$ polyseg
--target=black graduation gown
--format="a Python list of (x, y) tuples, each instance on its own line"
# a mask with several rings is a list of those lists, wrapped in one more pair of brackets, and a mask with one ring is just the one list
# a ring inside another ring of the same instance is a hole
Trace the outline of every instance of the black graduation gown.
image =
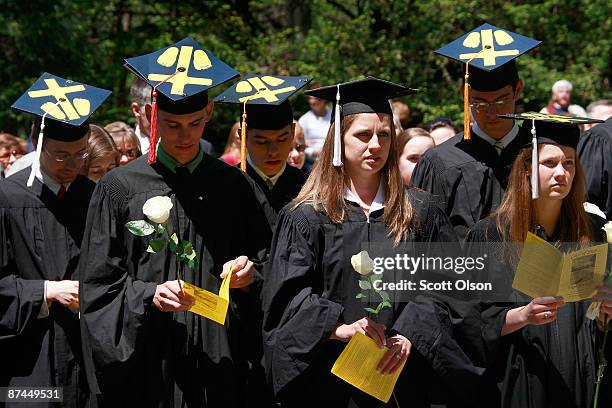
[(508, 174), (519, 151), (528, 140), (520, 129), (518, 135), (502, 152), (500, 157), (492, 145), (472, 132), (472, 138), (470, 142), (463, 140), (463, 131), (438, 146), (427, 151), (418, 162), (412, 175), (411, 184), (438, 196), (460, 240), (464, 239), (467, 232), (476, 222), (490, 214), (500, 203), (506, 187)]
[(580, 139), (577, 149), (577, 153), (585, 173), (587, 193), (588, 201), (598, 206), (606, 215), (607, 219), (610, 219), (612, 215), (612, 178), (612, 116), (603, 123), (599, 124), (585, 133)]
[(256, 305), (257, 285), (248, 293), (238, 289), (230, 290), (230, 306), (224, 327), (192, 313), (187, 314), (190, 334), (188, 353), (186, 349), (186, 328), (183, 313), (164, 313), (155, 308), (152, 302), (157, 284), (177, 278), (174, 254), (167, 250), (153, 254), (146, 252), (148, 239), (134, 236), (123, 228), (126, 222), (145, 218), (141, 209), (147, 199), (161, 195), (171, 197), (173, 204), (167, 228), (193, 244), (200, 262), (196, 272), (185, 268), (183, 279), (214, 293), (218, 293), (221, 281), (219, 277), (224, 263), (244, 254), (256, 263), (265, 256), (270, 240), (270, 232), (265, 218), (246, 179), (239, 170), (205, 154), (202, 161), (192, 173), (175, 175), (160, 163), (149, 165), (145, 156), (108, 174), (99, 182), (91, 202), (85, 234), (88, 241), (83, 247), (83, 261), (79, 266), (81, 273), (81, 319), (85, 351), (92, 350), (85, 357), (88, 378), (94, 391), (102, 393), (101, 403), (106, 406), (140, 406), (239, 407), (248, 405), (245, 390), (248, 374), (245, 351), (253, 340), (245, 330), (248, 311)]
[[(31, 189), (26, 184), (30, 171), (29, 167), (9, 178), (0, 182), (0, 359), (0, 387), (63, 387), (63, 406), (72, 407), (84, 406), (87, 402), (89, 393), (83, 372), (78, 315), (67, 308), (55, 303), (51, 304), (48, 317), (37, 319), (42, 306), (45, 280), (76, 280), (75, 271), (77, 266), (88, 204), (95, 184), (85, 177), (79, 175), (66, 192), (63, 200), (59, 201), (54, 193), (36, 178)], [(27, 406), (22, 402), (16, 406)]]
[(282, 208), (294, 199), (298, 194), (307, 179), (307, 175), (300, 169), (287, 165), (271, 191), (266, 183), (250, 164), (247, 164), (247, 173), (257, 185), (260, 189), (255, 189), (256, 194), (260, 199), (263, 204), (271, 229), (274, 230), (276, 225), (278, 214)]
[[(383, 210), (371, 212), (369, 223), (359, 205), (347, 201), (347, 211), (344, 222), (340, 225), (331, 223), (327, 216), (308, 205), (301, 205), (294, 210), (286, 207), (281, 211), (272, 244), (269, 262), (265, 270), (264, 288), (262, 295), (264, 307), (264, 347), (266, 354), (266, 368), (276, 396), (286, 406), (322, 406), (337, 407), (352, 406), (367, 407), (384, 405), (330, 373), (331, 367), (347, 343), (328, 339), (337, 321), (351, 323), (365, 316), (364, 303), (357, 299), (359, 275), (352, 268), (350, 258), (362, 250), (364, 244), (372, 243), (381, 251), (391, 249), (388, 254), (393, 254), (387, 228), (383, 221)], [(451, 315), (446, 304), (428, 299), (422, 299), (408, 302), (397, 301), (395, 292), (390, 292), (393, 308), (382, 310), (375, 320), (387, 326), (388, 336), (398, 332), (407, 337), (413, 344), (412, 352), (395, 388), (395, 392), (403, 407), (429, 406), (432, 393), (439, 399), (452, 399), (455, 395), (447, 391), (470, 392), (469, 380), (475, 379), (482, 372), (476, 371), (452, 336), (453, 326), (466, 324), (462, 316)], [(428, 193), (410, 188), (408, 194), (415, 206), (419, 227), (412, 228), (406, 241), (409, 245), (417, 241), (433, 244), (437, 242), (452, 242), (456, 236), (442, 210), (434, 205)], [(397, 277), (386, 276), (384, 281), (399, 281)], [(442, 386), (436, 375), (442, 376)]]
[[(585, 317), (590, 301), (569, 303), (560, 309), (555, 321), (546, 325), (530, 325), (503, 337), (501, 331), (508, 310), (529, 303), (530, 298), (513, 290), (508, 293), (508, 302), (482, 302), (483, 331), (486, 335), (488, 366), (487, 378), (488, 384), (480, 393), (489, 407), (520, 408), (592, 408), (595, 388), (598, 360), (596, 339), (599, 335), (594, 323)], [(470, 255), (482, 250), (482, 242), (493, 243), (502, 242), (494, 220), (490, 217), (477, 223), (469, 232), (466, 239), (466, 250)], [(510, 256), (501, 245), (484, 244), (490, 249), (489, 258), (500, 260), (492, 263), (488, 271), (490, 281), (505, 282), (507, 286), (512, 284), (515, 268), (509, 260)], [(603, 225), (604, 219), (589, 215), (596, 229)], [(554, 241), (547, 237), (542, 228), (537, 234), (544, 239)], [(609, 402), (603, 402), (607, 396), (602, 396), (599, 406), (606, 407)]]

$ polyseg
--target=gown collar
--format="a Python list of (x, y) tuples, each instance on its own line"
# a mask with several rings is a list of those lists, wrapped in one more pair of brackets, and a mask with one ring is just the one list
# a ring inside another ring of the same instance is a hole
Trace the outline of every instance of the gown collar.
[[(370, 207), (369, 211), (366, 215), (368, 222), (369, 222), (371, 214), (375, 212), (384, 208), (385, 194), (383, 180), (381, 179), (376, 195)], [(349, 201), (356, 204), (360, 207), (363, 208), (364, 205), (361, 199), (345, 185), (344, 188), (344, 196), (345, 200)]]
[(504, 148), (508, 147), (508, 146), (516, 137), (518, 135), (519, 129), (518, 125), (515, 122), (512, 128), (504, 137), (499, 140), (496, 140), (487, 134), (481, 129), (479, 128), (477, 122), (473, 122), (472, 129), (473, 133), (493, 146), (498, 142), (502, 144)]

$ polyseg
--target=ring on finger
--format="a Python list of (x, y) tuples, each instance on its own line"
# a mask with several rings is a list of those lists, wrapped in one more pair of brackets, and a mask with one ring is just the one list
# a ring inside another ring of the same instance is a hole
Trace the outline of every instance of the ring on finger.
[(547, 310), (543, 314), (544, 319), (547, 319), (551, 317), (552, 316), (552, 312)]

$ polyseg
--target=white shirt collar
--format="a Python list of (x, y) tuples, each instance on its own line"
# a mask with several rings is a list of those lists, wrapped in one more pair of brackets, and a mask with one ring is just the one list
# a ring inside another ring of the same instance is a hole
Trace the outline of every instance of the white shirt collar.
[(247, 154), (247, 161), (260, 177), (265, 181), (269, 180), (273, 185), (274, 186), (284, 171), (286, 167), (286, 162), (284, 163), (282, 168), (281, 169), (278, 173), (271, 177), (268, 176), (263, 173), (258, 167), (254, 165), (250, 157), (250, 154)]
[[(60, 189), (61, 185), (62, 184), (58, 183), (45, 173), (38, 167), (35, 177), (42, 183), (48, 187), (56, 196)], [(72, 183), (67, 183), (63, 185), (67, 191)]]
[(475, 134), (492, 145), (494, 146), (498, 142), (502, 144), (505, 149), (514, 139), (517, 135), (519, 131), (519, 128), (515, 121), (512, 128), (504, 137), (499, 140), (496, 140), (487, 134), (481, 129), (479, 128), (477, 123), (475, 121), (472, 126), (472, 129)]
[[(376, 195), (370, 207), (369, 211), (366, 215), (369, 223), (369, 215), (372, 213), (385, 207), (385, 192), (383, 182), (383, 180), (381, 179)], [(344, 198), (349, 201), (350, 201), (359, 205), (363, 208), (363, 201), (353, 192), (345, 184), (344, 189)]]
[(150, 148), (150, 142), (149, 137), (143, 135), (138, 125), (137, 124), (134, 131), (140, 144), (141, 152), (144, 156), (145, 155), (147, 154)]

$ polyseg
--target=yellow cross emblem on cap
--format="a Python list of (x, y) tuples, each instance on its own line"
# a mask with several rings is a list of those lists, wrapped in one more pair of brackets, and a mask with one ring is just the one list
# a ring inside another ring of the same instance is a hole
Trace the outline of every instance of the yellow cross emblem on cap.
[[(189, 68), (192, 61), (194, 69), (199, 71), (208, 69), (212, 67), (210, 59), (204, 50), (198, 49), (194, 51), (192, 46), (181, 46), (180, 49), (177, 47), (168, 47), (157, 59), (157, 63), (162, 66), (169, 67), (176, 65), (176, 69), (177, 73), (171, 78), (166, 81), (172, 84), (170, 93), (174, 95), (183, 95), (185, 86), (189, 84), (207, 86), (213, 85), (212, 79), (189, 76)], [(148, 80), (160, 82), (168, 79), (168, 74), (158, 74), (152, 73), (147, 76)]]
[[(48, 101), (41, 105), (41, 109), (49, 115), (56, 119), (63, 120), (67, 118), (69, 120), (76, 120), (90, 113), (90, 100), (82, 98), (75, 98), (70, 102), (68, 98), (68, 94), (76, 92), (80, 92), (85, 90), (85, 86), (81, 84), (74, 85), (60, 86), (54, 78), (48, 78), (43, 80), (47, 86), (47, 89), (32, 91), (28, 92), (29, 97), (34, 99), (48, 96), (52, 96), (56, 99), (56, 103)], [(67, 81), (69, 84), (71, 81)]]
[(495, 44), (502, 46), (510, 44), (514, 42), (512, 36), (505, 31), (500, 29), (494, 31), (491, 29), (484, 29), (479, 32), (473, 31), (464, 39), (463, 44), (466, 48), (477, 48), (482, 44), (482, 50), (475, 53), (466, 53), (458, 55), (460, 60), (466, 60), (482, 58), (484, 66), (496, 66), (496, 57), (511, 56), (519, 55), (519, 49), (495, 50)]
[[(240, 81), (236, 86), (236, 93), (248, 93), (250, 94), (239, 99), (240, 102), (250, 101), (258, 99), (264, 99), (270, 103), (279, 101), (278, 95), (296, 90), (296, 86), (289, 86), (275, 89), (271, 89), (267, 86), (276, 87), (282, 85), (285, 81), (283, 79), (271, 76), (264, 76), (260, 77), (253, 77)], [(257, 95), (252, 94), (254, 91), (258, 91)]]
[(542, 119), (547, 120), (564, 123), (572, 123), (576, 121), (576, 119), (570, 116), (535, 113), (524, 113), (520, 115), (529, 119)]

